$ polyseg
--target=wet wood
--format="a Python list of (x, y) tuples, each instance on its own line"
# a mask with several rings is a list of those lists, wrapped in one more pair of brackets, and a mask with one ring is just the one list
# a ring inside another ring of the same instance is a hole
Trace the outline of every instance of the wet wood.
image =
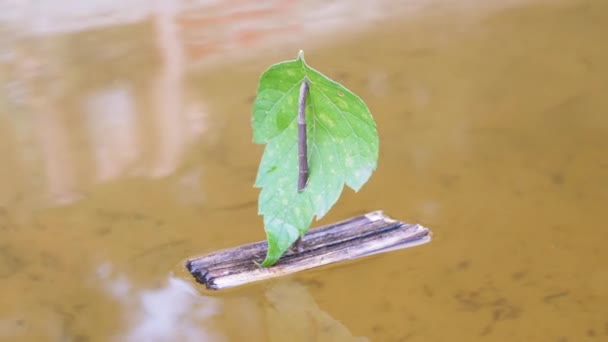
[(249, 244), (234, 248), (216, 252), (188, 260), (186, 266), (195, 279), (209, 289), (214, 290), (224, 289), (281, 276), (333, 263), (355, 259), (372, 255), (416, 246), (431, 241), (431, 232), (421, 225), (402, 222), (388, 217), (381, 211), (376, 211), (333, 224), (310, 230), (301, 240), (301, 247), (299, 251), (289, 251), (273, 266), (265, 268), (258, 265), (265, 257), (267, 246), (265, 241)]

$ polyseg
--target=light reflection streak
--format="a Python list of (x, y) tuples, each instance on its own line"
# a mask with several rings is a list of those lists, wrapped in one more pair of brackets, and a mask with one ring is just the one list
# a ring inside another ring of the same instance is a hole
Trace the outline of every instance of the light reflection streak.
[(158, 79), (155, 83), (153, 91), (158, 127), (158, 139), (164, 143), (159, 145), (156, 165), (152, 171), (153, 175), (157, 177), (165, 176), (172, 172), (178, 165), (184, 145), (184, 131), (187, 127), (183, 119), (182, 97), (184, 68), (184, 53), (182, 47), (181, 37), (174, 19), (177, 9), (174, 1), (158, 1), (156, 10), (155, 23), (157, 30), (157, 42), (163, 61)]
[(110, 264), (104, 264), (97, 269), (97, 278), (101, 283), (107, 293), (121, 304), (126, 324), (125, 331), (120, 333), (116, 337), (116, 341), (147, 341), (151, 342), (172, 341), (195, 342), (216, 341), (220, 342), (225, 340), (220, 333), (212, 331), (211, 326), (214, 318), (222, 311), (221, 301), (216, 298), (202, 296), (196, 292), (192, 285), (182, 279), (169, 276), (163, 285), (154, 289), (140, 289), (133, 285), (126, 275), (115, 275)]
[(137, 163), (137, 156), (141, 154), (141, 137), (138, 131), (138, 123), (132, 91), (127, 83), (119, 82), (108, 88), (98, 91), (85, 99), (86, 122), (90, 139), (97, 181), (109, 181), (126, 173), (131, 165)]

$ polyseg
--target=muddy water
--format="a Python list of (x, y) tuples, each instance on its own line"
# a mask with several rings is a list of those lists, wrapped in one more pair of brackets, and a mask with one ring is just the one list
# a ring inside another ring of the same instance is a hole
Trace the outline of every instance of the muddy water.
[[(0, 341), (29, 341), (579, 341), (608, 339), (608, 251), (605, 247), (608, 197), (608, 61), (608, 6), (599, 1), (468, 3), (464, 6), (436, 0), (403, 9), (389, 1), (356, 7), (343, 2), (314, 6), (274, 0), (271, 7), (258, 8), (235, 4), (162, 2), (149, 9), (145, 2), (107, 3), (71, 8), (5, 4), (0, 21), (0, 226)], [(217, 294), (202, 293), (180, 266), (187, 257), (264, 238), (261, 220), (256, 214), (257, 190), (252, 187), (262, 148), (251, 143), (250, 110), (259, 73), (271, 63), (293, 56), (304, 47), (309, 63), (350, 87), (367, 101), (377, 121), (382, 144), (378, 171), (358, 195), (348, 191), (321, 224), (379, 208), (403, 220), (422, 223), (434, 231), (432, 244)]]

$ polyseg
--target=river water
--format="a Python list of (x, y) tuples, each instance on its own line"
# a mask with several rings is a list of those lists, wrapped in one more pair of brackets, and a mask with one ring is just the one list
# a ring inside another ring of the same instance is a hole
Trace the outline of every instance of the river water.
[[(608, 340), (608, 228), (608, 44), (608, 3), (600, 1), (416, 1), (405, 5), (390, 1), (293, 2), (145, 1), (108, 1), (57, 4), (53, 2), (0, 2), (0, 305), (0, 341), (575, 341)], [(250, 117), (259, 74), (272, 63), (294, 58), (302, 48), (309, 64), (347, 86), (366, 101), (377, 121), (380, 138), (379, 168), (358, 194), (348, 190), (317, 226), (381, 208), (395, 218), (429, 227), (434, 235), (430, 244), (217, 293), (205, 292), (184, 270), (183, 261), (189, 257), (265, 239), (253, 184), (263, 147), (252, 143)]]

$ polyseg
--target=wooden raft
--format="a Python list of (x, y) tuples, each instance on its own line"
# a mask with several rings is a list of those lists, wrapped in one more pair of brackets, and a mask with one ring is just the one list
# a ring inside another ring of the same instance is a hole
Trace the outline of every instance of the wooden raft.
[(431, 232), (426, 228), (417, 224), (410, 224), (395, 220), (387, 216), (381, 211), (376, 211), (355, 217), (336, 223), (310, 230), (302, 239), (300, 251), (288, 251), (275, 265), (265, 268), (258, 265), (264, 259), (268, 244), (264, 241), (224, 250), (187, 260), (186, 267), (199, 283), (204, 284), (209, 290), (219, 290), (285, 275), (329, 264), (411, 247), (426, 243), (431, 240)]

